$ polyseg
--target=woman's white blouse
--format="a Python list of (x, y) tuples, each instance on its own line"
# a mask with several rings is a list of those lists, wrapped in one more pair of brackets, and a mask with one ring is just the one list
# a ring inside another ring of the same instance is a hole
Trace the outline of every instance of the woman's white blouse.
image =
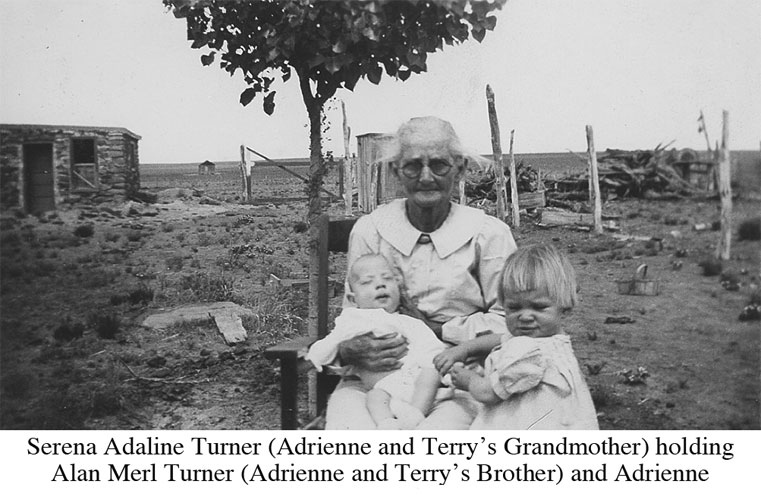
[[(442, 340), (455, 344), (474, 338), (479, 332), (507, 333), (504, 312), (497, 299), (498, 293), (499, 275), (506, 259), (517, 248), (512, 233), (506, 224), (478, 209), (452, 203), (448, 217), (440, 228), (430, 234), (430, 243), (419, 243), (422, 232), (413, 227), (406, 217), (404, 198), (380, 206), (370, 214), (359, 218), (349, 239), (348, 270), (358, 257), (370, 253), (381, 253), (395, 267), (402, 277), (409, 295), (428, 318), (442, 323)], [(343, 307), (352, 307), (345, 297)]]

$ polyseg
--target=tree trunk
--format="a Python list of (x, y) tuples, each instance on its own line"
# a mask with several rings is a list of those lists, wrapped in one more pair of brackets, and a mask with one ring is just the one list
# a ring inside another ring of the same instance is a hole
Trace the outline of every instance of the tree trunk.
[(322, 211), (320, 192), (325, 171), (322, 155), (321, 144), (321, 119), (323, 99), (312, 96), (308, 77), (300, 75), (300, 85), (304, 102), (308, 112), (310, 136), (310, 155), (309, 180), (307, 192), (308, 196), (308, 210), (307, 217), (309, 225), (309, 286), (308, 309), (308, 336), (317, 337), (318, 306), (317, 295), (318, 286), (319, 252), (318, 253), (319, 231), (317, 220)]

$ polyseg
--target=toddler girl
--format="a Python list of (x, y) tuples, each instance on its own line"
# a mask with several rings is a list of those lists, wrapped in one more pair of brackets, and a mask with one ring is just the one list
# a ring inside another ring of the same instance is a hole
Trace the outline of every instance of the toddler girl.
[[(568, 259), (551, 245), (537, 245), (519, 249), (508, 258), (502, 272), (499, 300), (503, 305), (509, 333), (502, 336), (486, 335), (450, 349), (436, 358), (435, 363), (440, 370), (448, 370), (456, 387), (469, 391), (474, 398), (485, 404), (470, 429), (599, 429), (591, 396), (572, 349), (570, 339), (563, 329), (563, 318), (575, 306), (577, 289), (575, 273)], [(488, 353), (483, 376), (465, 367), (461, 362), (469, 356)]]

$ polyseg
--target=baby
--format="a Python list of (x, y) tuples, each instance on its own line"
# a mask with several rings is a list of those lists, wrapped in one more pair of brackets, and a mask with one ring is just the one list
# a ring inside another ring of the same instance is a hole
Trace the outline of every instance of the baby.
[[(519, 249), (508, 258), (501, 274), (499, 298), (503, 305), (509, 333), (502, 336), (488, 335), (458, 345), (437, 356), (434, 362), (442, 372), (449, 372), (456, 387), (470, 392), (473, 397), (484, 405), (470, 429), (508, 429), (513, 430), (536, 429), (550, 430), (581, 429), (598, 429), (597, 417), (591, 396), (572, 349), (570, 339), (563, 327), (564, 320), (576, 302), (577, 286), (574, 270), (567, 258), (550, 245), (537, 245)], [(461, 362), (469, 356), (487, 355), (483, 376), (464, 367)]]
[(334, 329), (324, 338), (316, 342), (310, 347), (307, 357), (319, 370), (337, 356), (339, 344), (343, 341), (371, 331), (377, 336), (393, 333), (401, 334), (407, 339), (409, 350), (398, 370), (377, 372), (349, 366), (349, 374), (358, 376), (367, 390), (367, 408), (378, 429), (413, 429), (422, 421), (430, 410), (442, 381), (433, 363), (434, 357), (446, 347), (422, 321), (399, 313), (400, 297), (400, 286), (396, 275), (385, 258), (378, 254), (370, 254), (358, 258), (349, 270), (348, 281), (350, 290), (346, 297), (357, 307), (344, 309), (336, 319)]

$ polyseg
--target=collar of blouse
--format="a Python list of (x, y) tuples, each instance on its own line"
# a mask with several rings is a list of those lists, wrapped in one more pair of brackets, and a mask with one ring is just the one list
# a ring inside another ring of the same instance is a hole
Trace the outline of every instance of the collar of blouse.
[(404, 199), (398, 199), (377, 208), (370, 216), (380, 235), (384, 239), (405, 256), (410, 256), (414, 248), (418, 244), (422, 234), (427, 234), (437, 253), (440, 258), (445, 258), (470, 241), (480, 231), (485, 215), (483, 211), (473, 208), (453, 203), (447, 218), (439, 228), (430, 233), (423, 233), (414, 227), (407, 218)]

